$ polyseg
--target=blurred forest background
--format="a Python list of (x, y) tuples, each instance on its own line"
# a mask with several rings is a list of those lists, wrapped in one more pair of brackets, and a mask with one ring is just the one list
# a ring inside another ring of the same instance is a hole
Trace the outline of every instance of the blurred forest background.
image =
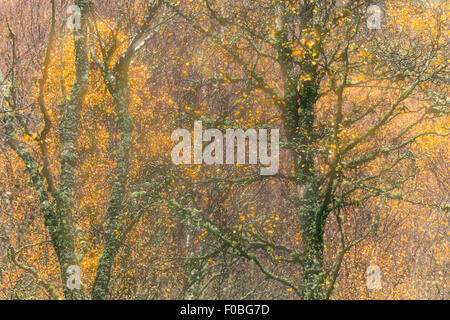
[[(0, 0), (0, 299), (449, 299), (449, 104), (449, 1), (392, 1), (278, 0)], [(280, 171), (275, 176), (261, 176), (258, 165), (174, 165), (171, 160), (171, 133), (178, 128), (192, 129), (194, 120), (202, 120), (204, 128), (230, 129), (279, 128), (281, 134)], [(68, 289), (69, 266), (81, 267), (81, 289)], [(378, 266), (381, 286), (370, 286), (369, 266)]]

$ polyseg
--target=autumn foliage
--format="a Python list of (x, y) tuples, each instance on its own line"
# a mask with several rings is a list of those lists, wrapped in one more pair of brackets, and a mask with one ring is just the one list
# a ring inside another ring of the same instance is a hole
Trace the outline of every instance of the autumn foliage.
[[(2, 0), (0, 8), (0, 299), (449, 299), (449, 110), (448, 3), (444, 1), (382, 1), (382, 29), (370, 30), (366, 22), (371, 1), (207, 0), (106, 1)], [(261, 177), (258, 165), (173, 165), (171, 133), (178, 128), (192, 130), (194, 121), (200, 120), (206, 128), (226, 129), (277, 128), (281, 131), (279, 173)], [(81, 289), (69, 290), (67, 268), (72, 264), (81, 268)], [(368, 266), (377, 266), (381, 271), (381, 287), (372, 289), (368, 283)], [(79, 26), (71, 29), (67, 26), (69, 5), (80, 7)]]

